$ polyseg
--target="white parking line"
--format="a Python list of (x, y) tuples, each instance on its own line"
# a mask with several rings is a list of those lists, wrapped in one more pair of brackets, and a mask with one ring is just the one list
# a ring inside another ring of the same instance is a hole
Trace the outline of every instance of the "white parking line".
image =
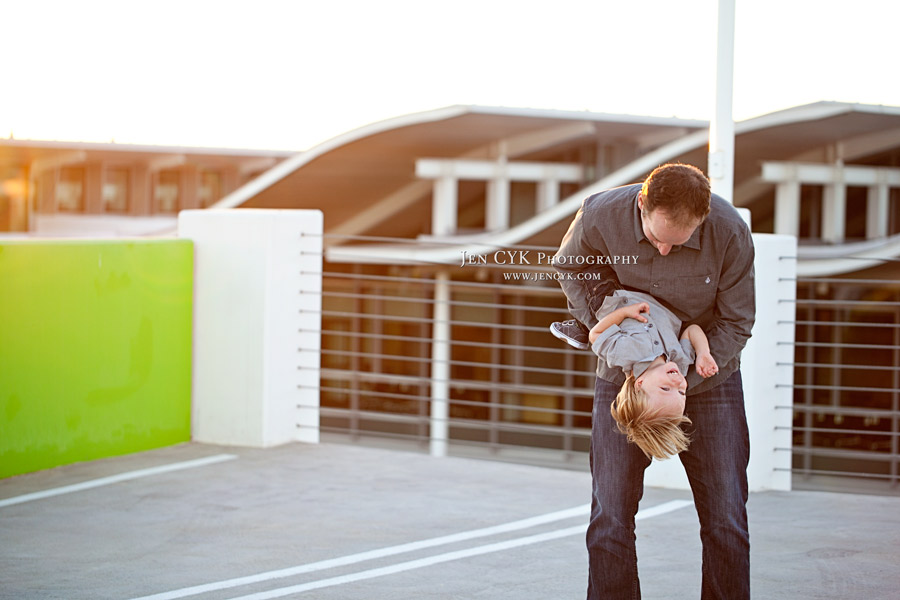
[[(589, 504), (503, 524), (354, 554), (278, 570), (165, 592), (133, 599), (138, 600), (172, 600), (213, 591), (231, 588), (333, 568), (424, 549), (533, 527), (570, 518), (588, 516), (590, 508)], [(465, 556), (472, 556), (504, 549), (503, 544), (525, 545), (542, 541), (541, 536), (554, 536), (546, 539), (553, 539), (585, 531), (585, 524), (575, 527), (457, 552), (438, 556), (454, 556), (438, 563), (465, 557), (459, 553), (476, 552)], [(404, 570), (436, 564), (428, 561), (438, 557), (432, 557), (344, 576), (303, 584), (323, 587), (386, 575), (396, 571), (390, 570), (405, 565)], [(690, 505), (690, 501), (676, 500), (638, 513), (635, 519), (642, 519)], [(491, 550), (479, 551), (484, 548), (495, 548)], [(519, 543), (522, 540), (534, 540)]]
[(574, 517), (588, 515), (590, 508), (589, 504), (494, 526), (492, 526), (373, 550), (282, 569), (165, 592), (133, 599), (134, 600), (172, 600), (212, 591), (230, 588), (357, 563), (433, 547), (507, 532), (520, 530)]
[(120, 482), (180, 470), (204, 466), (238, 458), (230, 454), (221, 454), (204, 458), (137, 470), (71, 485), (8, 498), (0, 499), (0, 507), (8, 506), (94, 488)]
[[(586, 528), (586, 524), (505, 541), (437, 555), (387, 566), (344, 575), (232, 598), (228, 600), (269, 600), (307, 591), (375, 578), (461, 559), (511, 549), (557, 539), (573, 535), (584, 535)], [(636, 520), (648, 518), (667, 513), (692, 504), (692, 501), (674, 500), (637, 513)]]

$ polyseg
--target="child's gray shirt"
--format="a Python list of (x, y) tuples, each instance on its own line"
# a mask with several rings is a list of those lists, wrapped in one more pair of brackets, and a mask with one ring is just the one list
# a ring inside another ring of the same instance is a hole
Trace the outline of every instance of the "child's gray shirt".
[(695, 351), (689, 339), (678, 340), (682, 322), (670, 311), (649, 294), (625, 290), (617, 290), (611, 295), (606, 297), (597, 314), (598, 321), (621, 307), (647, 301), (651, 311), (643, 314), (648, 320), (647, 324), (628, 317), (619, 325), (612, 325), (599, 335), (592, 345), (592, 349), (599, 357), (597, 372), (599, 378), (621, 385), (625, 380), (624, 372), (632, 371), (635, 377), (639, 377), (657, 357), (663, 355), (676, 364), (683, 375), (687, 375), (688, 369), (695, 360)]

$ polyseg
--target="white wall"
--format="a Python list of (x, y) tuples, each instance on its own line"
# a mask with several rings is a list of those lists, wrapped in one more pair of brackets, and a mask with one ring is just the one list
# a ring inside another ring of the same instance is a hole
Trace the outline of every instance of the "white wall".
[(322, 213), (317, 210), (292, 210), (239, 209), (181, 211), (178, 220), (178, 236), (195, 242), (193, 349), (193, 440), (209, 443), (263, 447), (294, 441), (318, 442), (319, 373), (321, 313)]
[[(748, 469), (749, 491), (772, 490), (790, 490), (792, 403), (794, 336), (797, 243), (795, 237), (786, 235), (754, 234), (757, 314), (752, 336), (743, 352), (741, 369), (750, 437), (751, 457)], [(665, 461), (654, 461), (645, 476), (645, 486), (690, 489), (679, 459), (673, 458)]]

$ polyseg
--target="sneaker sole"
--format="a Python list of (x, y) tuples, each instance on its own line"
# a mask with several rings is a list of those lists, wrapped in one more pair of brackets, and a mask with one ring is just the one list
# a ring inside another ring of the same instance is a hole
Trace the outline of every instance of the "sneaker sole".
[(549, 329), (552, 335), (558, 339), (577, 349), (582, 350), (588, 350), (591, 346), (587, 344), (580, 343), (566, 336), (552, 327), (551, 325)]

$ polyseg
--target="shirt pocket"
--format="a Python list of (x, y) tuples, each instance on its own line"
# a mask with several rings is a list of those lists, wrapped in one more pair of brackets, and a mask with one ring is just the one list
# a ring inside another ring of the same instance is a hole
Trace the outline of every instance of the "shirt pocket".
[(697, 318), (712, 309), (717, 295), (717, 274), (711, 273), (707, 274), (673, 277), (673, 285), (674, 297), (679, 299), (679, 303), (672, 303), (689, 315), (688, 320)]

